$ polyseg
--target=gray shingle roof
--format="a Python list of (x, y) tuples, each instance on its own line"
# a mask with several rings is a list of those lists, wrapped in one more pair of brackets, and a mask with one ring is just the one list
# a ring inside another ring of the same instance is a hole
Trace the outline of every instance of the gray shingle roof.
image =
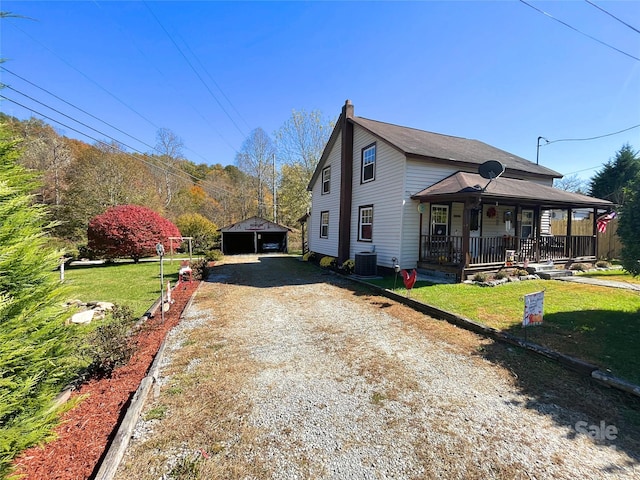
[(558, 178), (563, 177), (560, 173), (477, 140), (451, 136), (400, 126), (359, 117), (353, 117), (352, 121), (393, 145), (405, 154), (480, 165), (488, 160), (499, 160), (508, 170), (517, 171)]
[[(564, 191), (559, 189), (522, 180), (500, 177), (490, 182), (487, 187), (488, 180), (477, 174), (462, 172), (458, 172), (415, 194), (412, 198), (425, 201), (432, 200), (436, 197), (451, 197), (480, 196), (486, 199), (504, 199), (529, 201), (533, 203), (548, 206), (568, 207), (573, 206), (609, 208), (613, 206), (612, 202), (576, 193)], [(486, 186), (486, 190), (481, 190)]]

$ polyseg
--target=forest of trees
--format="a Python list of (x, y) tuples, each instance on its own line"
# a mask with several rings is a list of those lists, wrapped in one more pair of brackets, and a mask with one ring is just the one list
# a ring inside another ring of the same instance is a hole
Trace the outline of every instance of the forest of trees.
[[(98, 142), (91, 144), (64, 136), (50, 125), (36, 118), (21, 120), (0, 113), (0, 121), (19, 144), (21, 166), (41, 173), (41, 184), (36, 193), (37, 202), (47, 206), (56, 225), (51, 232), (69, 252), (83, 251), (87, 243), (87, 228), (91, 219), (114, 206), (132, 204), (149, 208), (179, 225), (196, 215), (202, 217), (221, 227), (255, 215), (295, 228), (298, 220), (310, 207), (310, 195), (306, 188), (333, 127), (333, 122), (325, 119), (319, 112), (293, 111), (291, 116), (272, 137), (259, 127), (250, 133), (236, 156), (234, 165), (197, 164), (186, 158), (183, 152), (185, 147), (180, 137), (170, 130), (161, 128), (157, 133), (155, 148), (145, 154), (131, 152), (115, 142)], [(274, 209), (274, 185), (276, 202)]]

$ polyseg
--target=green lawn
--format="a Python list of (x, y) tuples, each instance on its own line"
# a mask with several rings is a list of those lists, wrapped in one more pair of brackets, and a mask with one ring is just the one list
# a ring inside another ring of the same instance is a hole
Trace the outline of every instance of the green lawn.
[[(594, 363), (636, 384), (640, 384), (640, 293), (632, 291), (565, 282), (537, 280), (510, 283), (495, 287), (484, 287), (466, 284), (446, 285), (430, 285), (419, 281), (411, 293), (412, 298), (523, 338), (524, 331), (521, 325), (524, 308), (524, 294), (545, 290), (543, 326), (527, 328), (527, 339), (556, 350)], [(391, 277), (371, 282), (392, 290), (394, 281)], [(398, 293), (405, 294), (402, 278), (398, 278), (396, 284)]]
[[(125, 261), (115, 263), (100, 265), (69, 267), (65, 268), (65, 283), (70, 289), (70, 295), (83, 301), (106, 301), (131, 307), (136, 317), (141, 317), (160, 295), (160, 262), (141, 262), (137, 264)], [(178, 279), (177, 273), (180, 267), (180, 261), (164, 260), (163, 270), (165, 287), (168, 280), (173, 287)]]

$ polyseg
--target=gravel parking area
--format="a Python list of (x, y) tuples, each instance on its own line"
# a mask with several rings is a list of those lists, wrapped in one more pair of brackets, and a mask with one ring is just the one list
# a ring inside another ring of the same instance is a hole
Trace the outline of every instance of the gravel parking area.
[[(638, 431), (627, 431), (618, 418), (616, 438), (595, 438), (576, 429), (576, 422), (584, 422), (584, 430), (611, 420), (596, 416), (607, 410), (606, 397), (595, 394), (599, 405), (590, 411), (569, 408), (554, 391), (534, 396), (520, 387), (513, 369), (477, 353), (493, 346), (490, 341), (423, 316), (403, 306), (352, 287), (349, 281), (320, 271), (287, 256), (265, 255), (228, 257), (202, 285), (181, 325), (170, 334), (156, 394), (149, 400), (117, 478), (263, 478), (286, 479), (317, 478), (346, 479), (408, 478), (511, 479), (640, 478), (640, 464), (631, 447)], [(590, 388), (578, 382), (576, 388)]]

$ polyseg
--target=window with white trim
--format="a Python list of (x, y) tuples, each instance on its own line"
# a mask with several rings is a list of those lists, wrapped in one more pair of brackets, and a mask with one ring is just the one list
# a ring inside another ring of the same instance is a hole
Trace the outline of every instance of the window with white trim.
[(359, 216), (358, 241), (372, 241), (373, 212), (373, 206), (364, 206), (359, 208)]
[(331, 172), (330, 165), (322, 170), (322, 195), (330, 193), (330, 182)]
[(449, 214), (449, 205), (431, 205), (431, 236), (448, 236)]
[(322, 213), (321, 211), (320, 233), (320, 237), (323, 238), (328, 238), (329, 220), (329, 211), (323, 211)]
[(534, 229), (534, 210), (522, 210), (521, 215), (522, 213), (521, 219), (522, 217), (521, 226), (521, 238), (528, 238), (533, 237)]
[(376, 145), (375, 143), (362, 149), (361, 170), (361, 183), (364, 183), (375, 180), (376, 151)]

